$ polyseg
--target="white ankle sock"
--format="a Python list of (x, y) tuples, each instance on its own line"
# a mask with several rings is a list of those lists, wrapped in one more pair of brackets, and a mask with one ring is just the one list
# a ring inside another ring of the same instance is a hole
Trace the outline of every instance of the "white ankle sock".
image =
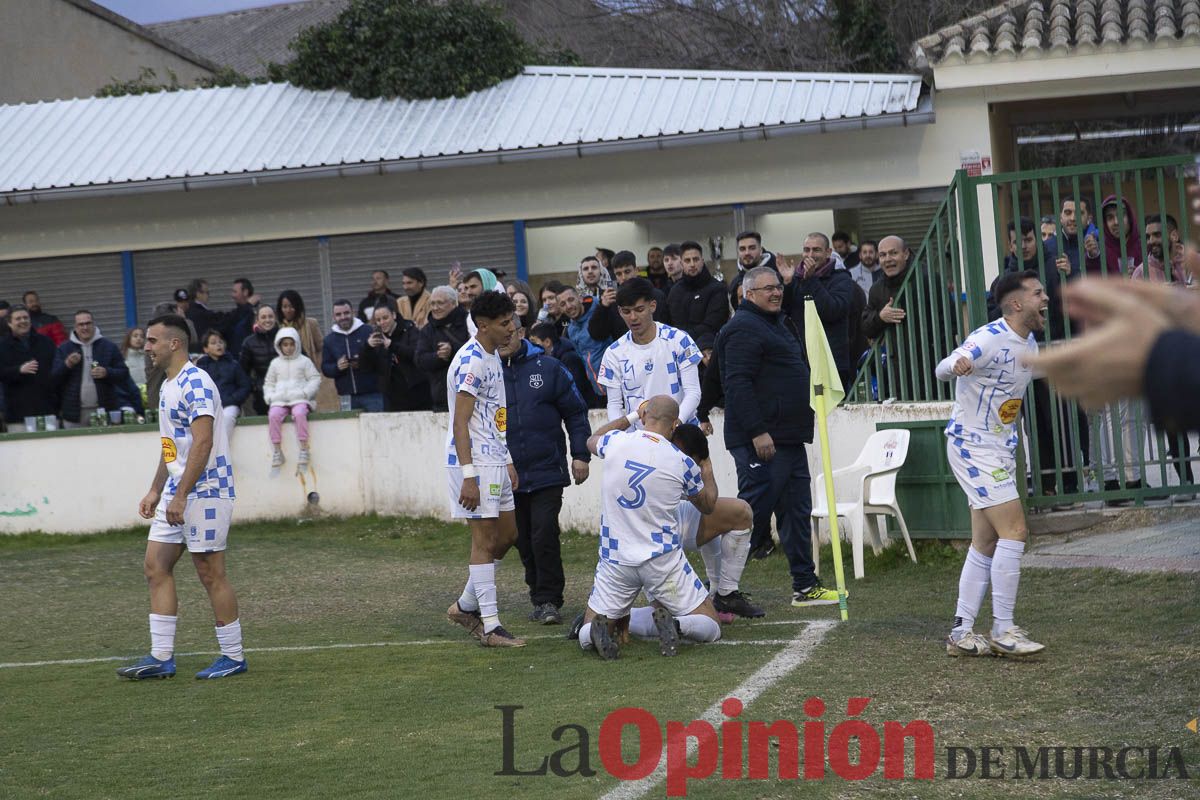
[(643, 606), (630, 609), (630, 616), (629, 631), (631, 635), (641, 639), (658, 639), (657, 628), (653, 619), (654, 608), (650, 606)]
[(240, 618), (224, 626), (217, 626), (215, 630), (221, 653), (232, 660), (239, 661), (244, 660), (244, 655), (242, 641), (242, 632)]
[(972, 629), (989, 584), (992, 558), (983, 555), (972, 546), (968, 550), (960, 577), (955, 623), (950, 636), (956, 641)]
[(718, 537), (699, 547), (699, 551), (705, 567), (707, 580), (711, 591), (716, 591), (720, 581), (723, 567), (722, 560), (722, 550), (720, 541), (722, 537)]
[(149, 622), (152, 645), (151, 654), (155, 659), (166, 660), (172, 657), (178, 617), (151, 613), (149, 617)]
[(719, 583), (712, 587), (720, 594), (727, 594), (740, 589), (740, 579), (748, 557), (750, 546), (751, 531), (747, 529), (740, 531), (729, 531), (718, 538), (721, 550), (721, 571)]
[(479, 605), (475, 593), (473, 578), (469, 571), (468, 579), (458, 600), (458, 607), (463, 611), (479, 611)]
[(587, 622), (579, 629), (579, 645), (584, 651), (592, 649), (593, 645), (590, 639), (591, 622)]
[(473, 564), (468, 567), (475, 592), (475, 596), (484, 625), (484, 632), (489, 633), (500, 625), (497, 605), (497, 592), (495, 580), (495, 563)]
[(719, 623), (706, 615), (692, 614), (677, 618), (683, 637), (691, 641), (707, 643), (718, 641), (721, 637), (721, 631)]
[(991, 566), (991, 578), (993, 609), (993, 619), (992, 634), (994, 638), (1000, 636), (1012, 626), (1020, 575), (1020, 560), (1025, 548), (1025, 543), (1020, 541), (1000, 539), (997, 543)]

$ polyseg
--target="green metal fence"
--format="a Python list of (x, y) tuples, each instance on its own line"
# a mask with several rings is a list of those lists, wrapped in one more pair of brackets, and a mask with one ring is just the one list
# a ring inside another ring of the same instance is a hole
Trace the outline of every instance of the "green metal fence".
[[(953, 384), (936, 381), (933, 368), (972, 330), (989, 321), (988, 272), (1033, 268), (1052, 291), (1045, 341), (1068, 340), (1082, 331), (1056, 304), (1059, 285), (1085, 275), (1159, 280), (1157, 271), (1139, 265), (1167, 264), (1160, 278), (1190, 289), (1191, 278), (1172, 266), (1177, 248), (1190, 237), (1185, 181), (1195, 162), (1190, 156), (1164, 158), (980, 176), (957, 173), (922, 242), (909, 244), (912, 256), (892, 305), (906, 311), (904, 322), (888, 324), (872, 344), (849, 397), (849, 402), (920, 402), (953, 400)], [(1138, 502), (1196, 493), (1192, 451), (1186, 436), (1168, 436), (1150, 424), (1141, 401), (1124, 402), (1090, 414), (1056, 395), (1044, 381), (1035, 381), (1026, 397), (1023, 434), (1030, 465), (1029, 504), (1039, 506), (1100, 499), (1113, 502)], [(1162, 257), (1147, 240), (1146, 221), (1156, 215)], [(1103, 213), (1109, 206), (1117, 212), (1111, 229)], [(1024, 242), (1026, 225), (1032, 224), (1034, 242)]]

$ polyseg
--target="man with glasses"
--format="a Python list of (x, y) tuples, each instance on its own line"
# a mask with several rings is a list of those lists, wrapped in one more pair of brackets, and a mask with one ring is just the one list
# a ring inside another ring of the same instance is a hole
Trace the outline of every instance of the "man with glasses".
[(128, 369), (117, 345), (102, 337), (94, 322), (93, 315), (85, 309), (75, 313), (73, 330), (68, 341), (59, 346), (51, 374), (60, 387), (61, 413), (66, 428), (87, 427), (92, 414), (100, 407), (112, 412), (119, 407), (115, 389), (128, 377)]
[(726, 411), (724, 429), (725, 444), (737, 465), (739, 498), (750, 504), (753, 512), (752, 546), (762, 558), (773, 548), (770, 534), (771, 516), (776, 517), (780, 543), (787, 557), (792, 581), (792, 605), (798, 607), (838, 603), (837, 593), (820, 585), (811, 556), (811, 484), (805, 445), (813, 439), (813, 413), (807, 401), (810, 375), (800, 335), (793, 321), (782, 312), (783, 286), (775, 270), (759, 266), (747, 272), (742, 284), (745, 300), (717, 336), (716, 349), (721, 368)]

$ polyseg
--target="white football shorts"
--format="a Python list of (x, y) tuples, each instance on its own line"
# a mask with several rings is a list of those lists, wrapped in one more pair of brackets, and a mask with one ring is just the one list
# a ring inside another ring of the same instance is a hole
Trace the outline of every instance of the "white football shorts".
[(480, 494), (480, 503), (476, 511), (469, 511), (460, 505), (459, 500), (463, 478), (461, 468), (457, 466), (447, 466), (448, 493), (452, 519), (496, 519), (502, 511), (513, 511), (515, 507), (513, 495), (513, 489), (506, 465), (483, 465), (476, 465)]
[(1016, 470), (1015, 458), (1008, 453), (966, 444), (961, 447), (955, 446), (953, 441), (947, 440), (947, 456), (950, 467), (967, 498), (971, 509), (982, 509), (1020, 499), (1015, 478)]
[(174, 495), (164, 494), (160, 499), (148, 536), (149, 540), (173, 544), (186, 544), (188, 551), (195, 553), (218, 552), (226, 549), (234, 501), (230, 498), (195, 498), (187, 500), (184, 512), (184, 521), (181, 526), (168, 523), (166, 516), (167, 505), (174, 499)]
[(643, 589), (675, 616), (687, 615), (704, 603), (708, 596), (704, 586), (680, 549), (675, 550), (634, 566), (619, 565), (602, 559), (598, 562), (588, 605), (595, 612), (617, 620), (628, 614), (639, 594)]

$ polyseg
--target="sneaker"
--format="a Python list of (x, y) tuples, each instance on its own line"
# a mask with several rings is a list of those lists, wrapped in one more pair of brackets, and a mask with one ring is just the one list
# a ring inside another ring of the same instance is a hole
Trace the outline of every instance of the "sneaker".
[(221, 654), (208, 668), (197, 672), (195, 676), (198, 679), (218, 679), (246, 672), (247, 664), (245, 659), (238, 661)]
[(762, 560), (767, 558), (772, 555), (776, 548), (774, 541), (770, 541), (752, 549), (749, 555), (750, 558), (756, 560)]
[(992, 637), (989, 641), (991, 651), (997, 655), (1001, 656), (1022, 657), (1036, 654), (1044, 650), (1045, 646), (1029, 639), (1027, 632), (1017, 626), (1011, 626), (1000, 638)]
[(275, 450), (272, 455), (271, 465), (273, 468), (277, 468), (283, 465), (285, 459), (281, 450)]
[(608, 617), (598, 614), (591, 619), (590, 632), (590, 640), (598, 656), (604, 660), (616, 660), (619, 656), (619, 650), (618, 646), (611, 636), (608, 630)]
[(542, 613), (537, 621), (544, 625), (556, 625), (562, 623), (562, 618), (558, 608), (551, 603), (547, 603), (542, 605)]
[(584, 623), (585, 613), (581, 611), (573, 620), (566, 634), (566, 638), (569, 640), (576, 641), (579, 639), (579, 633)]
[(468, 633), (477, 638), (481, 637), (483, 625), (479, 610), (471, 611), (464, 611), (459, 607), (457, 599), (447, 610), (447, 618), (450, 623), (459, 625), (466, 629)]
[(155, 678), (165, 679), (174, 677), (176, 673), (175, 663), (173, 657), (163, 660), (156, 659), (153, 655), (148, 655), (134, 664), (119, 668), (115, 671), (119, 677), (136, 680)]
[(833, 589), (825, 587), (818, 580), (813, 586), (805, 590), (793, 592), (793, 596), (791, 604), (794, 607), (800, 607), (826, 605), (835, 605), (839, 603), (838, 593)]
[(767, 614), (764, 609), (750, 602), (750, 596), (738, 590), (725, 595), (717, 594), (713, 597), (713, 604), (718, 613), (725, 612), (748, 618), (758, 618), (763, 617)]
[(653, 619), (658, 632), (660, 647), (660, 654), (665, 657), (672, 657), (677, 655), (681, 632), (678, 622), (667, 609), (659, 607), (653, 611)]
[(498, 626), (491, 631), (486, 633), (482, 633), (479, 638), (481, 646), (498, 648), (509, 647), (524, 647), (526, 644), (525, 640), (514, 636), (501, 626)]
[(717, 613), (718, 621), (723, 625), (731, 624), (738, 618), (735, 614), (718, 610)]
[(298, 456), (297, 467), (297, 471), (303, 471), (308, 468), (309, 460), (309, 451), (307, 447), (300, 449)]
[(965, 634), (956, 641), (948, 635), (945, 643), (948, 656), (954, 657), (990, 655), (992, 651), (987, 638), (972, 631)]

